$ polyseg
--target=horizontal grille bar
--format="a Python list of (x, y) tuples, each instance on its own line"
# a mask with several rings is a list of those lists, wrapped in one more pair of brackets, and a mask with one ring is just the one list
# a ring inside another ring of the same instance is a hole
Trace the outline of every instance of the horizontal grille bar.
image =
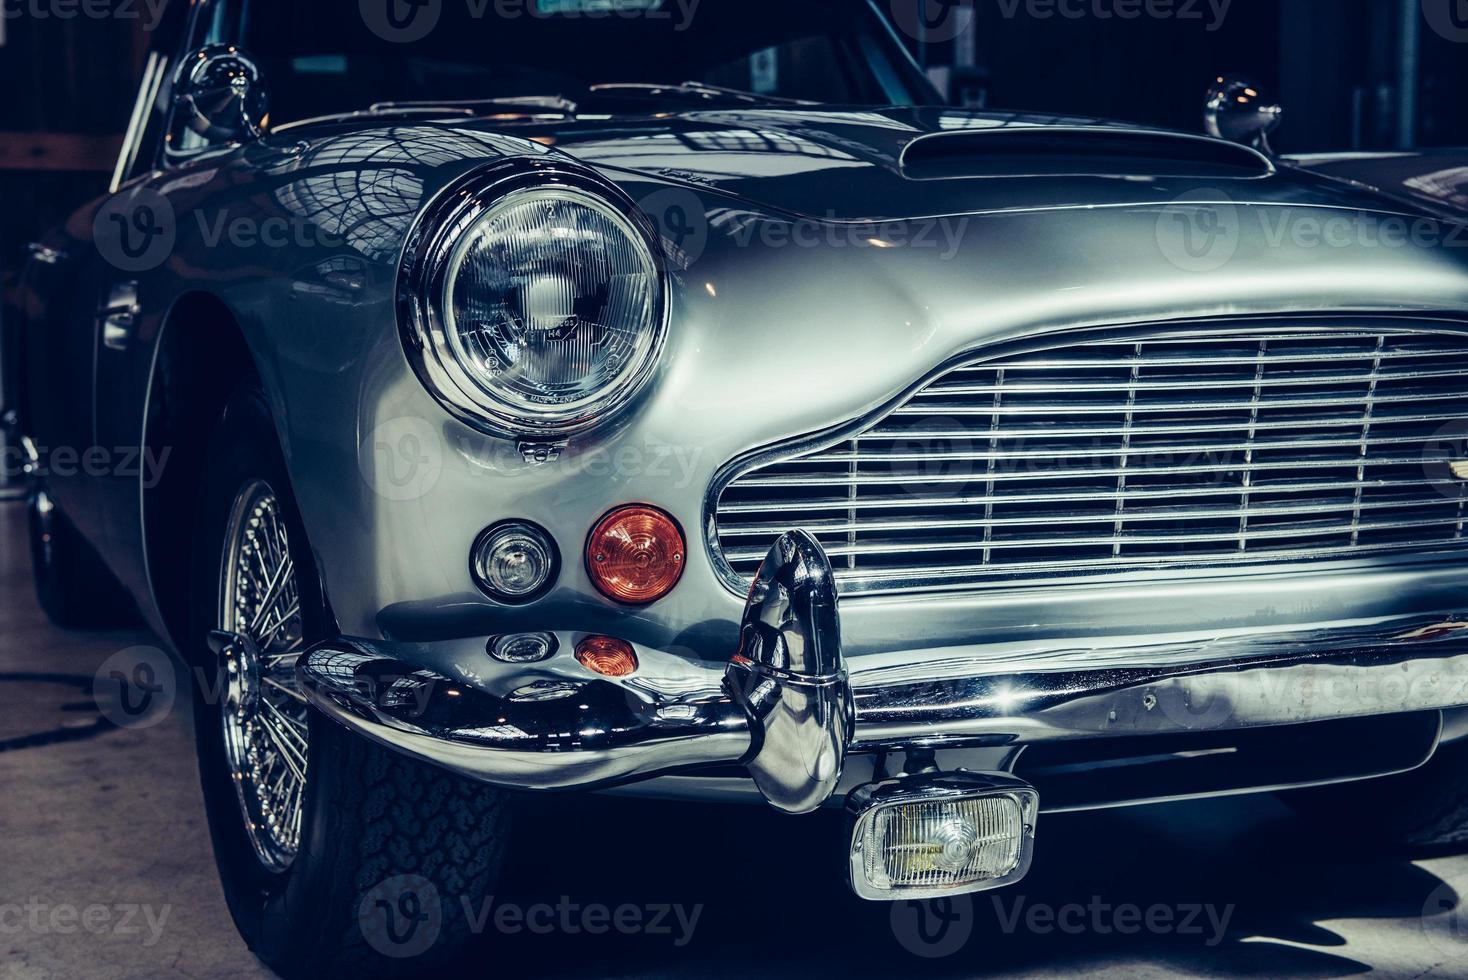
[[(802, 520), (799, 525), (806, 530), (822, 535), (864, 531), (871, 532), (907, 532), (923, 530), (982, 530), (986, 528), (1033, 527), (1034, 519), (1019, 517), (946, 519), (934, 518), (912, 520), (894, 519), (872, 519), (855, 522), (840, 519)], [(1247, 517), (1264, 520), (1285, 516), (1301, 516), (1319, 514), (1322, 508), (1318, 502), (1306, 505), (1263, 505), (1255, 507), (1180, 508), (1134, 512), (1127, 516), (1131, 520), (1144, 519), (1148, 522), (1198, 522)], [(771, 539), (791, 529), (788, 523), (777, 521), (730, 528), (726, 536)], [(1115, 523), (1115, 514), (1059, 515), (1045, 519), (1048, 526), (1102, 525)], [(1424, 501), (1415, 498), (1402, 500), (1363, 502), (1358, 508), (1363, 512), (1422, 509)]]
[[(1111, 357), (1080, 357), (1064, 359), (1019, 360), (1003, 363), (1006, 370), (1025, 370), (1082, 368), (1103, 369), (1130, 369), (1137, 366), (1202, 368), (1225, 367), (1253, 367), (1258, 364), (1287, 366), (1300, 363), (1329, 363), (1341, 361), (1374, 361), (1373, 353), (1357, 350), (1324, 350), (1306, 355), (1290, 352), (1259, 355), (1171, 356), (1140, 358), (1134, 355)], [(1458, 348), (1434, 348), (1382, 353), (1382, 363), (1462, 356), (1464, 351)], [(987, 371), (993, 368), (987, 365), (956, 369), (951, 375), (960, 377), (964, 372)]]
[[(1281, 549), (1214, 555), (1184, 561), (1152, 557), (1117, 557), (1107, 563), (1115, 569), (1212, 568), (1252, 564), (1281, 564), (1308, 559), (1312, 561), (1341, 560), (1376, 554), (1402, 552), (1401, 545), (1360, 545), (1314, 550), (1303, 554), (1298, 549)], [(869, 592), (882, 591), (920, 591), (923, 583), (940, 587), (965, 580), (981, 580), (986, 574), (992, 579), (995, 568), (982, 564), (955, 564), (925, 567), (920, 573), (909, 573), (908, 577), (895, 576), (890, 570), (835, 570), (838, 583), (849, 591)], [(1005, 578), (1042, 573), (1046, 575), (1095, 572), (1095, 560), (1045, 560), (1003, 565)], [(881, 588), (894, 580), (901, 582), (901, 589)]]
[(868, 473), (837, 475), (782, 476), (753, 478), (740, 482), (743, 487), (805, 487), (914, 484), (919, 483), (960, 483), (1117, 477), (1125, 475), (1195, 475), (1264, 472), (1275, 469), (1339, 469), (1357, 466), (1380, 467), (1420, 466), (1433, 463), (1443, 464), (1455, 461), (1456, 457), (1435, 454), (1431, 456), (1381, 457), (1362, 457), (1358, 460), (1324, 459), (1295, 459), (1266, 462), (1230, 462), (1203, 464), (1148, 466), (1110, 466), (1017, 472), (974, 473), (970, 472), (927, 474)]
[[(1097, 447), (1090, 446), (994, 451), (898, 451), (871, 449), (827, 453), (810, 457), (799, 462), (815, 464), (862, 462), (879, 465), (906, 462), (976, 462), (1070, 458), (1144, 457), (1166, 455), (1185, 457), (1221, 453), (1240, 453), (1311, 449), (1367, 449), (1383, 446), (1420, 445), (1424, 442), (1422, 435), (1372, 436), (1353, 439), (1328, 439), (1309, 437), (1269, 441), (1182, 445), (1160, 445)], [(1127, 435), (1122, 429), (1117, 431), (1118, 438)]]
[[(848, 555), (905, 554), (930, 552), (1049, 548), (1076, 548), (1124, 545), (1165, 545), (1183, 542), (1197, 543), (1238, 541), (1244, 532), (1201, 533), (1191, 529), (1165, 534), (1052, 537), (1048, 538), (992, 540), (915, 540), (826, 546), (826, 552), (832, 557)], [(1446, 518), (1407, 521), (1311, 523), (1251, 529), (1247, 534), (1252, 538), (1288, 538), (1315, 537), (1339, 533), (1418, 529), (1462, 525), (1468, 517), (1456, 515)], [(734, 561), (756, 560), (765, 557), (768, 547), (749, 549), (732, 549), (726, 553)]]
[[(1127, 433), (1134, 437), (1179, 435), (1177, 425), (1088, 425), (1072, 426), (1050, 420), (1028, 427), (987, 427), (980, 429), (956, 429), (951, 426), (926, 429), (914, 426), (887, 429), (880, 425), (865, 433), (854, 436), (853, 441), (888, 439), (952, 438), (970, 436), (991, 440), (1026, 439), (1051, 435), (1074, 438), (1112, 437)], [(1352, 416), (1293, 418), (1279, 420), (1259, 420), (1253, 422), (1188, 420), (1187, 434), (1214, 432), (1237, 432), (1244, 428), (1259, 431), (1304, 430), (1319, 428), (1363, 427), (1360, 413)], [(1468, 418), (1462, 414), (1432, 413), (1428, 414), (1379, 416), (1373, 424), (1383, 426), (1460, 423), (1459, 435), (1468, 431)]]
[[(1077, 381), (1067, 387), (1070, 393), (1118, 393), (1201, 389), (1206, 390), (1245, 388), (1263, 388), (1361, 385), (1444, 379), (1468, 379), (1468, 369), (1455, 369), (1354, 375), (1309, 375), (1264, 379), (1210, 378), (1180, 379), (1173, 381)], [(997, 384), (971, 384), (942, 382), (924, 391), (922, 395), (969, 396), (1004, 394), (1052, 394), (1055, 386), (1041, 382)]]
[(1202, 569), (1254, 562), (1318, 561), (1388, 553), (1426, 553), (1468, 547), (1468, 339), (1442, 327), (1363, 329), (1250, 327), (1245, 325), (1081, 342), (1038, 352), (973, 361), (940, 375), (874, 424), (827, 448), (758, 465), (723, 488), (714, 512), (717, 547), (736, 577), (748, 579), (775, 535), (802, 526), (823, 541), (845, 591), (898, 592), (981, 586), (991, 580), (1161, 568)]
[[(1219, 484), (1211, 487), (1189, 488), (1185, 496), (1172, 489), (1133, 489), (1104, 491), (931, 496), (913, 494), (866, 496), (853, 499), (848, 496), (786, 500), (763, 499), (727, 502), (720, 507), (720, 515), (758, 514), (776, 511), (861, 510), (984, 506), (987, 502), (995, 505), (1102, 502), (1121, 500), (1144, 503), (1152, 500), (1187, 499), (1242, 495), (1240, 486)], [(1307, 483), (1267, 484), (1253, 483), (1251, 493), (1261, 496), (1268, 495), (1344, 492), (1422, 487), (1422, 480), (1343, 481)], [(1459, 499), (1447, 496), (1443, 487), (1441, 499)], [(730, 522), (729, 534), (739, 525)]]
[[(989, 405), (960, 402), (936, 402), (911, 403), (892, 413), (897, 416), (995, 415), (1104, 414), (1145, 413), (1263, 412), (1280, 410), (1351, 406), (1361, 407), (1363, 396), (1324, 396), (1316, 397), (1198, 401), (1138, 402), (1130, 405), (1116, 402), (1033, 405)], [(1374, 401), (1377, 406), (1453, 401), (1457, 395), (1444, 392), (1385, 395)]]

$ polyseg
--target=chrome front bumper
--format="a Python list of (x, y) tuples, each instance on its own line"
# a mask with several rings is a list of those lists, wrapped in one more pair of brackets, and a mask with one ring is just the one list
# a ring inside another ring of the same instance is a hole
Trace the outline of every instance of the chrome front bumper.
[(796, 814), (816, 809), (834, 793), (848, 753), (886, 750), (1010, 746), (1065, 739), (1223, 731), (1445, 709), (1468, 705), (1468, 624), (1449, 614), (1392, 618), (1310, 630), (1246, 631), (1208, 639), (1100, 649), (1038, 651), (1003, 663), (966, 656), (850, 674), (842, 655), (836, 591), (829, 563), (814, 539), (799, 531), (780, 537), (762, 567), (744, 614), (739, 649), (723, 668), (644, 650), (634, 676), (616, 680), (599, 677), (565, 657), (528, 668), (488, 689), (470, 669), (459, 679), (422, 669), (363, 641), (331, 641), (312, 650), (299, 664), (301, 685), (315, 705), (336, 721), (398, 751), (501, 787), (529, 790), (597, 788), (717, 765), (741, 764), (773, 807)]

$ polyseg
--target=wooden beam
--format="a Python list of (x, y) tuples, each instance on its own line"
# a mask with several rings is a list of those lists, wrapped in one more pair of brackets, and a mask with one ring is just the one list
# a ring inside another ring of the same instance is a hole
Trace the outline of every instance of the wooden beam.
[(68, 172), (112, 172), (121, 148), (121, 136), (47, 132), (0, 132), (0, 170)]

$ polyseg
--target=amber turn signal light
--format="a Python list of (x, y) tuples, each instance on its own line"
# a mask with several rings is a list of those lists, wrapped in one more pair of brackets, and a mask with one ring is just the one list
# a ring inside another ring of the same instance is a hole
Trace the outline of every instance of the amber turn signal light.
[(578, 662), (591, 671), (609, 677), (628, 677), (638, 669), (638, 662), (635, 652), (630, 644), (622, 640), (605, 636), (588, 636), (577, 644), (575, 655)]
[(606, 515), (591, 532), (587, 545), (586, 558), (588, 573), (599, 590), (613, 600), (630, 605), (648, 604), (668, 594), (681, 579), (686, 557), (686, 544), (682, 531), (672, 517), (658, 509), (641, 505), (620, 507)]

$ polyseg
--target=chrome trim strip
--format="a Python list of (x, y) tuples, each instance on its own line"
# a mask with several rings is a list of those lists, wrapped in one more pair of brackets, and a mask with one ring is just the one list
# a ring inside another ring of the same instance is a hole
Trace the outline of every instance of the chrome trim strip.
[[(1018, 745), (1059, 740), (1248, 729), (1468, 706), (1468, 617), (1445, 613), (1281, 631), (1260, 630), (1141, 646), (1121, 640), (1042, 650), (1000, 661), (976, 651), (936, 661), (915, 650), (904, 665), (853, 672), (848, 679), (855, 717), (850, 750), (868, 752), (915, 746)], [(787, 739), (784, 725), (766, 725), (760, 738), (751, 735), (751, 715), (728, 693), (724, 667), (639, 650), (640, 673), (621, 683), (566, 671), (556, 659), (513, 674), (513, 688), (497, 694), (416, 666), (359, 642), (337, 640), (318, 647), (301, 660), (301, 687), (327, 716), (398, 751), (501, 786), (530, 790), (589, 788), (639, 780), (707, 765), (780, 759), (813, 776), (830, 768), (808, 768), (795, 750), (813, 730)], [(766, 665), (759, 683), (779, 687), (822, 680), (803, 673), (807, 664), (832, 663), (828, 657), (790, 660), (790, 671)], [(842, 725), (843, 712), (822, 708), (808, 716), (823, 725)], [(839, 708), (839, 693), (818, 703)], [(766, 648), (797, 652), (792, 643)]]
[(140, 153), (142, 135), (145, 130), (148, 115), (156, 102), (160, 86), (165, 73), (167, 59), (157, 51), (149, 52), (140, 85), (109, 187), (109, 193), (117, 193), (126, 180)]
[(1449, 708), (1468, 703), (1468, 622), (1456, 618), (1416, 617), (1356, 625), (1277, 633), (1262, 632), (1149, 647), (1060, 651), (999, 665), (976, 658), (866, 672), (854, 678), (859, 749), (925, 739), (1003, 738), (1019, 743), (1128, 735), (1220, 731)]
[(308, 652), (298, 667), (299, 685), (315, 706), (333, 720), (393, 750), (495, 785), (525, 790), (552, 790), (601, 787), (703, 765), (735, 763), (750, 750), (751, 740), (744, 711), (720, 692), (718, 675), (691, 693), (670, 693), (659, 685), (617, 684), (586, 672), (575, 681), (551, 669), (532, 669), (517, 675), (518, 685), (501, 697), (346, 641), (331, 641)]

